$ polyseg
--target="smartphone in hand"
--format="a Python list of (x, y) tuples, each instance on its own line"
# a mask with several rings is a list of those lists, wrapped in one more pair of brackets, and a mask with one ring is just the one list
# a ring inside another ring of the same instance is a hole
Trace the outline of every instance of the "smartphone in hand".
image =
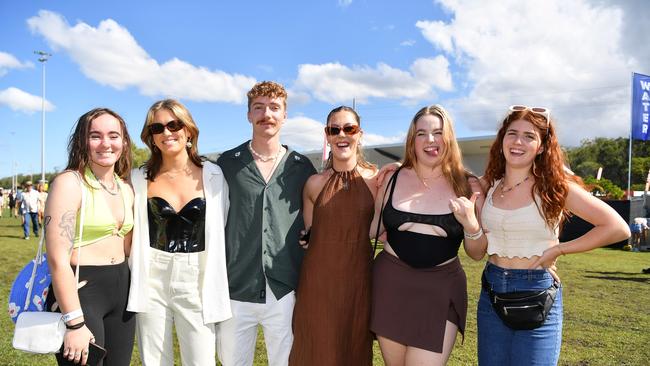
[(105, 356), (106, 356), (107, 352), (104, 348), (94, 343), (90, 342), (89, 344), (88, 355), (86, 365), (90, 366), (94, 366), (98, 365)]

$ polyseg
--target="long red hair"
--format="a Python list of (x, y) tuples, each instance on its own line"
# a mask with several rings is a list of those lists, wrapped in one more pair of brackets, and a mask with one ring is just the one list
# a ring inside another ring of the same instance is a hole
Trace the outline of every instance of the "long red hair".
[(548, 121), (545, 116), (527, 109), (522, 111), (515, 111), (509, 114), (502, 122), (496, 138), (490, 150), (489, 159), (484, 178), (490, 187), (494, 185), (496, 180), (504, 178), (506, 162), (503, 152), (503, 139), (508, 128), (512, 122), (519, 120), (531, 122), (540, 135), (542, 152), (535, 157), (531, 171), (534, 180), (533, 191), (540, 199), (542, 207), (537, 206), (547, 224), (551, 228), (556, 228), (569, 213), (565, 206), (570, 181), (578, 182), (572, 175), (565, 170), (565, 161), (564, 154), (559, 144), (553, 121)]

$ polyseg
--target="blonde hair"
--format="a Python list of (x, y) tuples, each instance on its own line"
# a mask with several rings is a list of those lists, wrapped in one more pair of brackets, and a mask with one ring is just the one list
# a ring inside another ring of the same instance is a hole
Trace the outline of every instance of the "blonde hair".
[(429, 114), (440, 118), (442, 125), (442, 138), (445, 144), (445, 148), (440, 156), (440, 164), (442, 172), (451, 185), (455, 193), (460, 196), (470, 197), (472, 192), (468, 180), (473, 175), (466, 170), (462, 163), (462, 156), (455, 136), (452, 118), (442, 106), (438, 105), (433, 105), (421, 108), (413, 118), (410, 124), (406, 139), (404, 158), (402, 164), (404, 168), (414, 168), (417, 161), (417, 157), (415, 151), (415, 139), (417, 130), (416, 126), (418, 119)]
[(160, 169), (162, 164), (162, 155), (159, 149), (155, 147), (149, 127), (154, 121), (154, 117), (156, 112), (163, 109), (167, 110), (175, 116), (178, 120), (182, 121), (187, 132), (191, 137), (192, 146), (186, 149), (190, 159), (196, 166), (201, 167), (204, 159), (198, 154), (198, 144), (199, 130), (193, 119), (191, 114), (187, 108), (179, 102), (173, 99), (165, 99), (154, 103), (148, 110), (145, 122), (140, 135), (141, 139), (147, 146), (151, 153), (150, 157), (144, 164), (147, 180), (153, 181)]

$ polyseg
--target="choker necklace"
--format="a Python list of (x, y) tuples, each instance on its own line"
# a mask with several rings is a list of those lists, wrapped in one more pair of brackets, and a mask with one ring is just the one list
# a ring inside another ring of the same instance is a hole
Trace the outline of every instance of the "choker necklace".
[(510, 187), (506, 188), (504, 188), (505, 176), (501, 182), (501, 190), (500, 197), (503, 198), (504, 198), (504, 194), (505, 194), (511, 191), (515, 188), (519, 186), (525, 182), (530, 178), (530, 176), (526, 176), (523, 180)]
[(260, 154), (253, 149), (252, 144), (252, 140), (250, 140), (248, 145), (249, 149), (253, 155), (261, 161), (263, 162), (267, 162), (273, 160), (277, 160), (282, 151), (282, 146), (280, 145), (277, 152), (275, 156), (267, 156)]
[(438, 175), (434, 176), (425, 178), (421, 177), (418, 171), (414, 166), (413, 169), (417, 177), (424, 186), (426, 189), (430, 188), (426, 181), (429, 180), (437, 179), (443, 176), (444, 174), (445, 173), (441, 173)]
[(115, 196), (116, 195), (120, 192), (120, 187), (115, 178), (114, 176), (114, 184), (117, 188), (116, 190), (114, 186), (115, 191), (114, 192), (108, 189), (106, 185), (97, 177), (95, 173), (91, 171), (92, 173), (97, 182), (99, 183), (104, 190), (105, 191), (111, 195)]

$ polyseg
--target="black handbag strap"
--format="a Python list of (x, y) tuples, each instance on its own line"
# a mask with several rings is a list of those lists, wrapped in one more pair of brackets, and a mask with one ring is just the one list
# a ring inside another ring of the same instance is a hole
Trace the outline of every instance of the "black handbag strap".
[(386, 188), (381, 202), (382, 202), (377, 223), (376, 235), (375, 236), (374, 243), (371, 255), (371, 260), (375, 256), (377, 245), (380, 229), (382, 222), (384, 204), (386, 197), (387, 192), (389, 188), (395, 179), (398, 173), (402, 169), (401, 165), (393, 174), (386, 185)]
[[(482, 273), (481, 284), (482, 282), (482, 288), (486, 291), (491, 299), (496, 295), (491, 285), (489, 284), (485, 274), (485, 269)], [(553, 280), (553, 284), (546, 290), (551, 289), (558, 290), (560, 287), (560, 283), (554, 279)]]

